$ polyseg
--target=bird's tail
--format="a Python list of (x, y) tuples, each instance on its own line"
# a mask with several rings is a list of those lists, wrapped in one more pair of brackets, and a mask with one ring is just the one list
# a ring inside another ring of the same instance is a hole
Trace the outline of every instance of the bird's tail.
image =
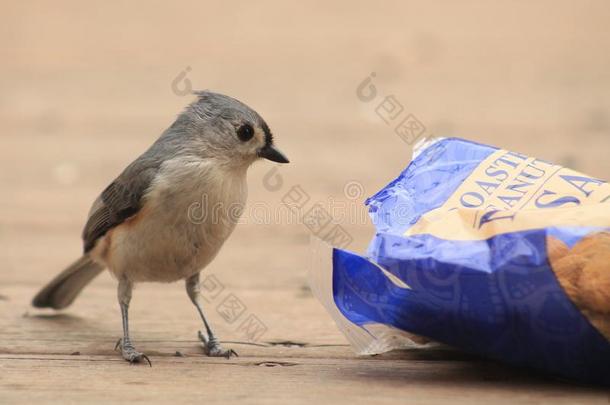
[(104, 267), (90, 259), (87, 255), (84, 255), (76, 261), (58, 275), (37, 293), (32, 302), (33, 306), (41, 308), (46, 307), (50, 307), (56, 309), (61, 309), (70, 305), (75, 299), (84, 287), (103, 271)]

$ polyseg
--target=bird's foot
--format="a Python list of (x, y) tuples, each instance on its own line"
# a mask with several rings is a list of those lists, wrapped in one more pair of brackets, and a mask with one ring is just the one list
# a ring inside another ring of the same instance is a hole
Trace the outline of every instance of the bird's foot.
[(119, 347), (123, 358), (131, 364), (143, 362), (145, 360), (147, 361), (150, 367), (152, 367), (152, 364), (150, 360), (146, 355), (135, 350), (134, 346), (130, 341), (126, 339), (125, 342), (121, 337), (117, 342), (115, 346), (115, 352)]
[(224, 357), (228, 359), (232, 356), (238, 357), (238, 354), (232, 349), (224, 349), (220, 344), (216, 337), (212, 337), (208, 339), (200, 330), (198, 335), (203, 344), (204, 353), (210, 357)]

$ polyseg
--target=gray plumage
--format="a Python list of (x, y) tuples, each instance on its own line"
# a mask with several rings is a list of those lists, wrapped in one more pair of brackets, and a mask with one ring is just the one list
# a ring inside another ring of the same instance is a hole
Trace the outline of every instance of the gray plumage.
[(272, 137), (267, 125), (257, 113), (244, 104), (230, 97), (210, 92), (197, 92), (198, 100), (189, 106), (149, 149), (125, 169), (123, 173), (102, 192), (98, 205), (90, 214), (83, 232), (84, 252), (89, 252), (99, 238), (109, 230), (140, 211), (142, 198), (160, 169), (162, 163), (177, 156), (190, 154), (210, 159), (221, 157), (225, 159), (239, 161), (243, 159), (238, 150), (234, 150), (234, 140), (226, 136), (226, 132), (232, 131), (234, 126), (245, 118), (260, 125), (264, 130), (266, 143), (272, 143)]
[[(185, 279), (189, 295), (199, 310), (207, 331), (204, 344), (209, 355), (230, 355), (235, 352), (222, 350), (213, 336), (200, 308), (198, 288), (199, 272), (211, 262), (235, 227), (239, 215), (235, 215), (235, 205), (240, 213), (247, 196), (246, 173), (249, 166), (260, 157), (282, 163), (289, 162), (273, 145), (273, 138), (266, 123), (254, 110), (234, 99), (217, 93), (200, 92), (196, 101), (188, 106), (152, 146), (125, 169), (100, 195), (93, 204), (83, 231), (84, 255), (54, 279), (35, 296), (33, 306), (59, 309), (68, 306), (88, 283), (106, 267), (119, 281), (119, 301), (122, 309), (124, 334), (122, 346), (123, 357), (132, 362), (146, 357), (134, 350), (128, 335), (127, 312), (133, 283), (143, 281), (168, 282)], [(204, 214), (201, 218), (193, 218), (190, 210), (198, 205)]]
[(103, 266), (93, 262), (88, 256), (84, 255), (59, 274), (46, 286), (37, 294), (33, 300), (33, 305), (37, 307), (50, 307), (57, 310), (62, 309), (70, 305), (85, 286), (104, 270)]

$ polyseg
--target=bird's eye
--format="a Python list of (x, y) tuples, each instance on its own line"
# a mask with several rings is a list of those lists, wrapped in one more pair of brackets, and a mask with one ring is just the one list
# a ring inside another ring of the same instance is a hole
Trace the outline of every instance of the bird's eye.
[(238, 136), (241, 141), (245, 142), (249, 140), (253, 137), (254, 133), (252, 126), (248, 124), (244, 124), (238, 128), (237, 133)]

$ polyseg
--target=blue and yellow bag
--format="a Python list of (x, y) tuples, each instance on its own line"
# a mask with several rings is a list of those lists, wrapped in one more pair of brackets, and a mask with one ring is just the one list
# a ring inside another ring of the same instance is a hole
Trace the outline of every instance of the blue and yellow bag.
[(531, 367), (578, 380), (610, 385), (610, 213), (610, 186), (605, 182), (539, 159), (459, 139), (441, 139), (419, 145), (412, 162), (400, 176), (366, 202), (377, 231), (365, 256), (316, 243), (311, 278), (312, 289), (358, 352), (364, 354), (373, 354), (413, 345), (413, 334), (515, 365)]

